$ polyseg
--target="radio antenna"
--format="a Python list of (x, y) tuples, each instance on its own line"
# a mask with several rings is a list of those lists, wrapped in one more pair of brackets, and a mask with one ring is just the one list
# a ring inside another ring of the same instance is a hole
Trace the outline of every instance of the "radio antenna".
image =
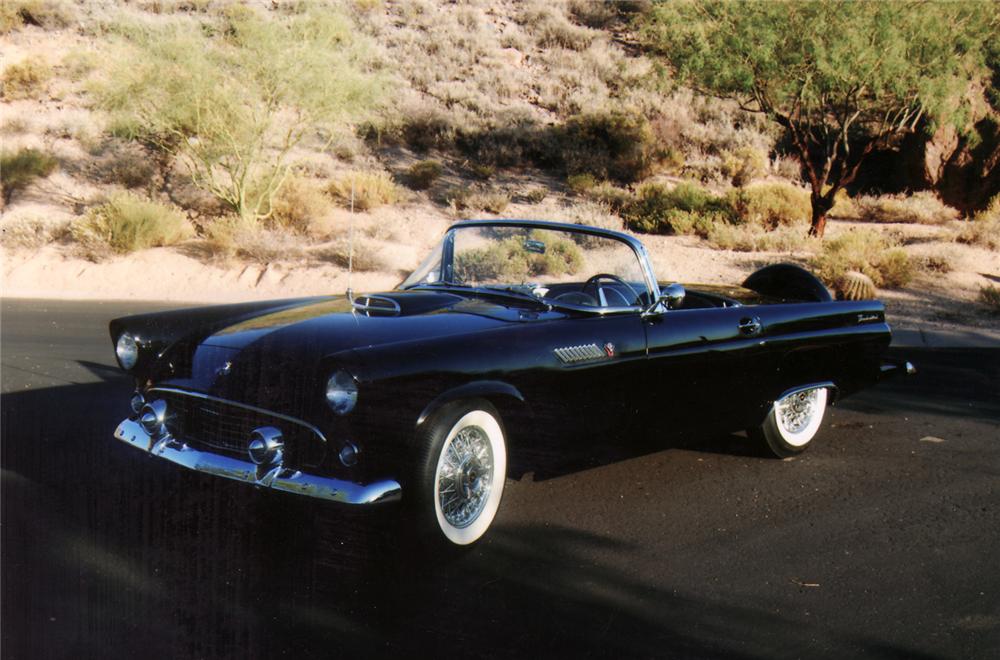
[(354, 217), (355, 195), (355, 184), (354, 177), (352, 177), (351, 186), (350, 209), (349, 232), (348, 274), (348, 279), (346, 295), (349, 301), (354, 299), (352, 286), (353, 264)]

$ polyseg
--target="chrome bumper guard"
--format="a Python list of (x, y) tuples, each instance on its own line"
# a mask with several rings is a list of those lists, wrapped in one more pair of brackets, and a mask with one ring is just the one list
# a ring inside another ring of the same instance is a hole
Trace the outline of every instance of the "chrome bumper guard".
[(398, 482), (388, 479), (380, 480), (367, 484), (360, 484), (349, 481), (314, 475), (280, 466), (264, 468), (250, 462), (196, 449), (172, 437), (152, 438), (136, 420), (126, 419), (118, 425), (114, 437), (151, 455), (159, 457), (190, 469), (267, 488), (345, 504), (367, 505), (395, 501), (401, 498), (401, 488)]

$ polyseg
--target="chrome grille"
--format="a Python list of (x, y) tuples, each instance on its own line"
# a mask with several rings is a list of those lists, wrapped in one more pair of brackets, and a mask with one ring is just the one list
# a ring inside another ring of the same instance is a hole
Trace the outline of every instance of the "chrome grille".
[(251, 431), (262, 426), (274, 426), (282, 431), (286, 448), (286, 462), (306, 466), (313, 466), (321, 462), (325, 451), (325, 441), (314, 429), (303, 423), (293, 421), (285, 416), (258, 409), (197, 394), (171, 390), (153, 390), (147, 395), (148, 399), (163, 398), (167, 403), (167, 427), (171, 435), (190, 445), (219, 451), (242, 458), (246, 458)]

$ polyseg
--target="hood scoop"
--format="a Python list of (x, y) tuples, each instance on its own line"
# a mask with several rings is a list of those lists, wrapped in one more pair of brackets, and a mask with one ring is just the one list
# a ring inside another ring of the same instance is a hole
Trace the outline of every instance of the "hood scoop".
[(363, 295), (355, 298), (352, 302), (353, 309), (357, 312), (369, 316), (398, 316), (401, 311), (399, 303), (394, 299), (387, 297), (375, 295)]

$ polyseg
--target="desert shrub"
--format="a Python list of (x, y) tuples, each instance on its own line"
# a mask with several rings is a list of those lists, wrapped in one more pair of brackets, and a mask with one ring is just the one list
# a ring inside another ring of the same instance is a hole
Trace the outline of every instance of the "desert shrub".
[(482, 181), (487, 181), (495, 175), (496, 171), (496, 166), (486, 163), (471, 163), (468, 167), (469, 172), (473, 177)]
[[(424, 108), (417, 112), (408, 115), (399, 128), (390, 127), (388, 138), (397, 137), (393, 134), (398, 131), (399, 137), (411, 148), (419, 152), (424, 152), (434, 149), (446, 149), (454, 144), (456, 136), (456, 128), (451, 117), (444, 112), (435, 108)], [(374, 138), (381, 137), (381, 130), (369, 130), (364, 132), (365, 137), (370, 141)]]
[(5, 33), (26, 24), (40, 27), (44, 29), (54, 29), (66, 27), (72, 22), (73, 16), (69, 8), (71, 3), (60, 0), (4, 0), (0, 5), (0, 31)]
[(771, 229), (782, 226), (807, 223), (811, 216), (811, 205), (810, 196), (808, 192), (793, 185), (784, 183), (763, 183), (747, 187), (735, 189), (726, 197), (731, 208), (734, 221), (740, 223), (752, 223)]
[(992, 285), (981, 287), (979, 294), (979, 300), (989, 308), (992, 312), (1000, 314), (1000, 287)]
[(227, 257), (236, 257), (249, 261), (264, 264), (280, 261), (300, 259), (306, 251), (302, 237), (282, 229), (269, 229), (254, 221), (231, 216), (208, 223), (204, 229), (209, 246), (215, 253)]
[(620, 211), (627, 227), (635, 231), (666, 234), (675, 233), (698, 233), (704, 236), (711, 225), (725, 220), (728, 211), (726, 201), (693, 184), (685, 182), (671, 188), (661, 184), (647, 183), (639, 186), (633, 197), (625, 202)]
[(351, 121), (376, 107), (384, 82), (372, 66), (364, 38), (344, 12), (330, 6), (319, 12), (304, 2), (302, 11), (263, 14), (247, 5), (227, 3), (214, 29), (195, 29), (181, 21), (165, 21), (150, 25), (127, 25), (118, 30), (106, 67), (93, 92), (114, 123), (136, 132), (128, 136), (138, 138), (179, 159), (197, 185), (223, 200), (233, 212), (249, 220), (260, 220), (271, 215), (270, 200), (292, 167), (289, 156), (305, 141), (321, 136), (320, 152), (330, 145)]
[(57, 160), (49, 154), (33, 149), (28, 148), (13, 152), (4, 151), (0, 156), (0, 185), (2, 185), (2, 195), (4, 203), (8, 203), (15, 194), (20, 192), (38, 178), (46, 177), (54, 171), (58, 164)]
[(551, 202), (547, 203), (541, 207), (532, 211), (532, 217), (542, 220), (549, 220), (589, 226), (619, 231), (623, 230), (623, 221), (617, 214), (613, 213), (603, 204), (590, 201), (575, 201), (571, 206), (564, 206)]
[(763, 151), (749, 146), (742, 146), (731, 152), (726, 150), (722, 154), (722, 172), (734, 186), (745, 186), (755, 179), (761, 178), (767, 174), (769, 167), (768, 155)]
[(922, 256), (916, 260), (916, 265), (922, 270), (937, 273), (947, 274), (953, 270), (952, 258), (947, 254), (941, 253), (936, 254), (929, 254)]
[(462, 206), (456, 205), (460, 209), (462, 208), (474, 211), (483, 211), (498, 215), (505, 211), (510, 202), (510, 197), (505, 193), (498, 191), (487, 191), (483, 192), (473, 192), (462, 199)]
[(308, 233), (313, 227), (316, 221), (326, 215), (331, 207), (329, 199), (315, 182), (298, 176), (292, 176), (287, 179), (278, 190), (272, 202), (272, 214), (269, 219), (270, 224), (300, 233)]
[(530, 252), (525, 248), (523, 238), (515, 236), (487, 246), (463, 251), (456, 255), (455, 272), (460, 281), (469, 282), (496, 280), (511, 282), (524, 282), (527, 278), (545, 275), (557, 276), (577, 272), (582, 265), (583, 259), (580, 249), (575, 243), (567, 239), (546, 240), (546, 249), (544, 254)]
[(548, 194), (548, 190), (544, 187), (540, 186), (536, 186), (526, 191), (523, 195), (524, 200), (529, 203), (536, 204), (540, 203), (545, 200)]
[(600, 179), (612, 179), (626, 184), (646, 178), (660, 156), (660, 150), (647, 119), (640, 114), (616, 111), (577, 115), (570, 118), (562, 128), (560, 134), (560, 154), (567, 173), (572, 174), (588, 173)]
[(407, 184), (412, 188), (416, 190), (426, 190), (442, 175), (443, 168), (440, 162), (435, 160), (423, 160), (415, 163), (409, 167), (406, 173)]
[(955, 238), (959, 242), (994, 250), (1000, 250), (1000, 194), (993, 197), (987, 208), (979, 212), (969, 222), (965, 222)]
[(147, 149), (136, 143), (112, 139), (95, 146), (95, 150), (99, 152), (90, 165), (92, 175), (95, 179), (104, 183), (119, 184), (127, 188), (147, 188), (151, 186), (157, 174), (157, 163)]
[(39, 217), (30, 216), (12, 219), (0, 225), (0, 234), (2, 234), (2, 244), (8, 248), (36, 248), (61, 239), (69, 233), (69, 222), (51, 222)]
[(367, 211), (388, 204), (393, 204), (400, 199), (401, 193), (400, 189), (386, 172), (374, 170), (354, 170), (333, 181), (328, 188), (328, 192), (342, 205), (347, 208), (351, 208), (353, 195), (353, 208), (358, 211)]
[(568, 11), (575, 21), (590, 28), (599, 29), (604, 29), (611, 25), (618, 17), (613, 3), (588, 0), (570, 0), (567, 6)]
[(44, 90), (44, 86), (52, 76), (52, 68), (41, 58), (34, 57), (24, 59), (17, 63), (6, 66), (0, 78), (3, 98), (11, 100), (35, 98)]
[(526, 8), (518, 18), (518, 22), (534, 37), (538, 46), (543, 49), (558, 48), (580, 51), (584, 50), (590, 46), (594, 39), (594, 33), (587, 29), (573, 24), (562, 14), (540, 3)]
[(616, 186), (609, 182), (603, 182), (596, 185), (588, 191), (588, 198), (605, 206), (615, 213), (620, 213), (628, 205), (632, 198), (631, 192), (626, 189)]
[(870, 230), (860, 230), (849, 232), (823, 242), (822, 252), (813, 259), (813, 266), (821, 278), (830, 284), (835, 284), (847, 271), (858, 271), (870, 277), (876, 286), (893, 288), (903, 286), (911, 280), (914, 274), (914, 266), (905, 251), (893, 245), (891, 241), (878, 232)]
[(596, 179), (592, 174), (586, 173), (570, 174), (566, 180), (567, 186), (572, 193), (579, 194), (585, 194), (594, 188), (598, 183)]
[(310, 256), (321, 261), (331, 262), (345, 269), (350, 266), (354, 271), (367, 272), (388, 270), (389, 265), (378, 248), (370, 243), (358, 240), (354, 241), (353, 252), (348, 240), (340, 240), (331, 245), (321, 246), (309, 252)]
[(725, 222), (716, 222), (711, 225), (706, 234), (709, 244), (716, 248), (744, 252), (766, 251), (771, 252), (792, 252), (801, 250), (807, 247), (811, 241), (805, 232), (798, 228), (784, 226), (769, 230), (760, 225), (752, 224), (735, 225)]
[(92, 208), (82, 217), (72, 223), (71, 235), (90, 259), (97, 259), (111, 253), (123, 254), (152, 247), (172, 245), (193, 236), (193, 230), (183, 213), (175, 207), (169, 206), (127, 192), (114, 195), (105, 203)]
[(907, 195), (859, 196), (854, 200), (859, 220), (868, 222), (936, 224), (943, 224), (958, 217), (958, 212), (940, 201), (934, 193), (925, 191)]

